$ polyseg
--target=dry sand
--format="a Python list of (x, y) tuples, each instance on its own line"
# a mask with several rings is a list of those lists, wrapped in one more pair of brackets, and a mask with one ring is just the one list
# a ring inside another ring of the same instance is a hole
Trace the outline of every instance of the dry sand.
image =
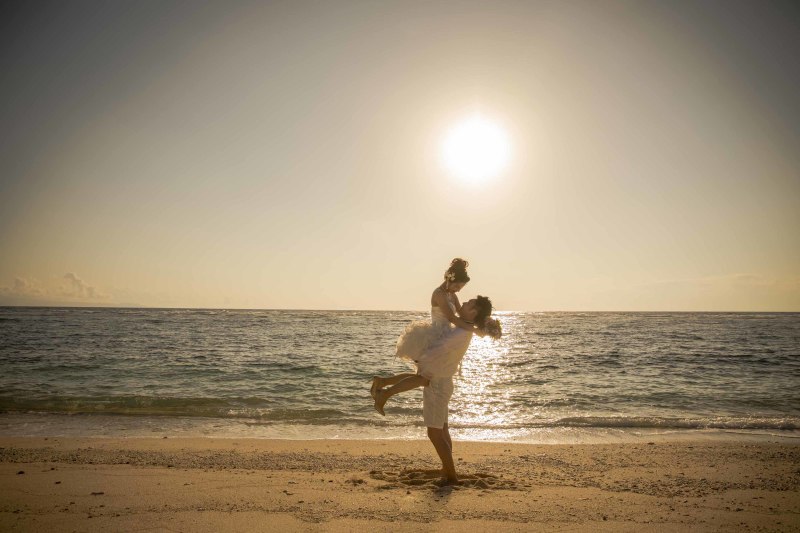
[(127, 531), (148, 529), (178, 531), (344, 531), (374, 529), (382, 531), (469, 531), (784, 531), (800, 531), (800, 446), (765, 442), (666, 442), (618, 444), (548, 445), (454, 442), (457, 466), (466, 483), (463, 487), (438, 487), (437, 460), (428, 441), (389, 441), (198, 439), (0, 438), (0, 529), (4, 531)]

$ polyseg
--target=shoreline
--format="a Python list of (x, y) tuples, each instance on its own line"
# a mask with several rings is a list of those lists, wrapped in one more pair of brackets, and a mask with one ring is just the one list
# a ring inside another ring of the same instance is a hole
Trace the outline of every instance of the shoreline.
[[(221, 438), (225, 439), (304, 440), (361, 440), (394, 441), (427, 440), (423, 424), (400, 426), (378, 420), (374, 425), (356, 424), (297, 424), (232, 418), (157, 416), (141, 416), (89, 413), (34, 413), (0, 412), (0, 438), (58, 437), (67, 438), (97, 437), (104, 438), (155, 438), (163, 436), (208, 439)], [(795, 429), (719, 427), (703, 428), (686, 427), (610, 426), (546, 426), (522, 428), (461, 427), (457, 425), (450, 428), (454, 440), (465, 441), (525, 444), (587, 444), (640, 443), (652, 440), (681, 442), (697, 440), (730, 442), (734, 441), (800, 443), (800, 430)]]
[(492, 528), (501, 531), (573, 528), (606, 531), (697, 531), (755, 530), (792, 531), (800, 526), (800, 445), (769, 442), (689, 440), (591, 444), (537, 444), (454, 441), (454, 458), (464, 486), (438, 487), (438, 462), (431, 444), (423, 440), (301, 440), (222, 438), (177, 438), (169, 435), (157, 438), (47, 437), (0, 437), (0, 473), (4, 495), (0, 501), (0, 529), (121, 530), (149, 527), (199, 531), (226, 530), (251, 531), (273, 524), (284, 530), (344, 531), (362, 527), (388, 527), (400, 531), (416, 531), (434, 521), (443, 530)]

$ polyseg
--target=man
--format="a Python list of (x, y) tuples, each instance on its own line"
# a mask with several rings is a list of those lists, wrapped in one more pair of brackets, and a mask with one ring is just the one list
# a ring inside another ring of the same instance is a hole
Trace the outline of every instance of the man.
[[(429, 438), (442, 462), (444, 476), (447, 483), (458, 483), (452, 455), (452, 441), (449, 433), (448, 422), (449, 402), (453, 392), (453, 377), (457, 371), (460, 363), (469, 346), (474, 332), (482, 336), (482, 329), (491, 313), (493, 307), (488, 297), (479, 296), (462, 305), (460, 317), (469, 324), (476, 323), (480, 328), (476, 330), (454, 328), (440, 342), (428, 348), (416, 362), (417, 374), (401, 374), (387, 378), (375, 377), (372, 390), (376, 409), (383, 415), (383, 407), (389, 397), (423, 385), (423, 416)], [(388, 388), (383, 390), (384, 385), (392, 385)]]

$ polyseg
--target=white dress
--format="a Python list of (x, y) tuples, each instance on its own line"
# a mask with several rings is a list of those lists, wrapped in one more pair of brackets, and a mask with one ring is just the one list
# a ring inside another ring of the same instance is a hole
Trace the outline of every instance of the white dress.
[[(459, 365), (468, 348), (473, 333), (452, 325), (442, 310), (438, 307), (431, 307), (431, 321), (415, 321), (408, 325), (398, 340), (396, 356), (415, 364), (417, 373), (427, 378), (446, 377), (452, 377), (458, 370)], [(449, 300), (450, 309), (455, 313), (455, 305)]]

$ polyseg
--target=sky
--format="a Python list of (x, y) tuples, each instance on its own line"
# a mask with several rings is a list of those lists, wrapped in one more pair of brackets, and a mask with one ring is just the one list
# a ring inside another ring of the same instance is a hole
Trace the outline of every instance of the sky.
[[(0, 12), (0, 305), (33, 305), (424, 310), (452, 257), (468, 258), (471, 279), (461, 296), (489, 295), (501, 311), (800, 311), (800, 32), (800, 5), (796, 2), (577, 1), (219, 2), (136, 1), (3, 2)], [(445, 133), (460, 121), (480, 113), (507, 132), (512, 156), (504, 171), (479, 183), (465, 182), (441, 164)]]

